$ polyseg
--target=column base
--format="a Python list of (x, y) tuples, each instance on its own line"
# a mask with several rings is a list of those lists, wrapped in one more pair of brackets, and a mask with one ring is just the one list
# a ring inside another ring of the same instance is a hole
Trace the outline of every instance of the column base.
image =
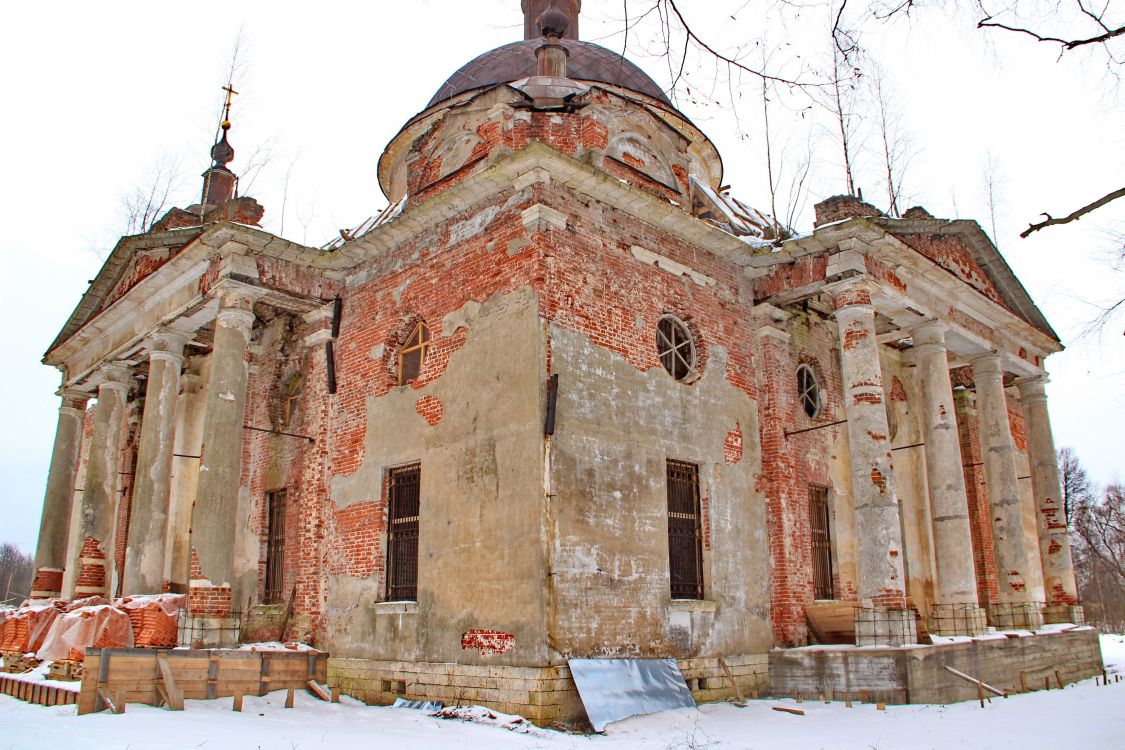
[(180, 617), (178, 637), (179, 645), (191, 648), (232, 648), (240, 644), (241, 617), (234, 615), (223, 617), (199, 616), (188, 613)]
[(1055, 605), (1047, 605), (1043, 611), (1043, 620), (1045, 624), (1050, 624), (1069, 623), (1077, 625), (1085, 625), (1084, 608), (1080, 605)]
[(976, 604), (933, 604), (929, 620), (929, 629), (932, 634), (942, 636), (978, 636), (986, 632), (987, 626), (987, 618), (985, 610)]
[(855, 630), (857, 646), (903, 646), (917, 643), (917, 634), (915, 614), (912, 610), (899, 608), (871, 607), (860, 607), (855, 609)]
[(998, 629), (1003, 630), (1017, 629), (1034, 630), (1039, 628), (1044, 624), (1043, 610), (1044, 604), (1037, 602), (1023, 602), (1021, 603), (1009, 603), (993, 604), (988, 606), (988, 618), (989, 624)]

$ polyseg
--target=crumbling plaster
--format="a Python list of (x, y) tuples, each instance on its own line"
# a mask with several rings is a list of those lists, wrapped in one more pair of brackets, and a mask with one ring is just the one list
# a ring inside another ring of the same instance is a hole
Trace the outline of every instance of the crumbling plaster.
[[(385, 516), (384, 475), (392, 467), (421, 462), (421, 514), (419, 522), (418, 603), (383, 603), (385, 587), (383, 564), (386, 554), (385, 530), (381, 530), (373, 552), (374, 570), (364, 578), (332, 572), (327, 577), (327, 648), (335, 652), (373, 659), (538, 664), (545, 658), (545, 561), (543, 535), (543, 451), (542, 420), (544, 353), (536, 296), (529, 287), (497, 295), (480, 304), (470, 303), (458, 323), (468, 329), (464, 345), (451, 355), (444, 375), (420, 388), (410, 385), (395, 387), (383, 396), (367, 396), (363, 462), (355, 473), (331, 478), (331, 506), (339, 511), (365, 503), (364, 512)], [(514, 645), (506, 654), (485, 657), (461, 646), (462, 635), (472, 629), (495, 629), (514, 635)], [(431, 395), (445, 405), (442, 419), (433, 427), (417, 411), (418, 400)], [(340, 552), (329, 552), (329, 570)]]

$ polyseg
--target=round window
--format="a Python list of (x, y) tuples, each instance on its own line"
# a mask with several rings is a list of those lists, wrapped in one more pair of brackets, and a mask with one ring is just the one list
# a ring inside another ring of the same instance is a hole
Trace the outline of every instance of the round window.
[(821, 407), (820, 396), (820, 389), (814, 372), (810, 366), (803, 364), (797, 368), (797, 388), (802, 407), (809, 418), (817, 418)]
[(658, 323), (656, 342), (658, 355), (664, 369), (675, 379), (681, 381), (688, 379), (695, 373), (696, 355), (694, 341), (685, 323), (674, 316), (664, 316)]

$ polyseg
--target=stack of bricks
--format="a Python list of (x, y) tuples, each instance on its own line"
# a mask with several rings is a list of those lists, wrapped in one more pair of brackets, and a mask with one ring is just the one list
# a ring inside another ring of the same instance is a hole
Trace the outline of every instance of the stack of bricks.
[(129, 618), (133, 633), (135, 647), (144, 648), (174, 648), (178, 642), (178, 618), (186, 600), (185, 595), (168, 595), (141, 597), (126, 597), (115, 602), (115, 606), (125, 611)]
[(67, 660), (81, 662), (84, 658), (86, 648), (118, 648), (130, 646), (122, 637), (122, 628), (111, 621), (118, 616), (122, 615), (121, 611), (110, 607), (98, 606), (82, 608), (66, 615), (69, 618), (79, 617), (83, 620), (92, 620), (96, 618), (101, 621), (87, 626), (94, 629), (95, 635), (92, 643), (72, 646), (66, 658)]
[(32, 608), (22, 608), (13, 613), (8, 614), (3, 624), (0, 639), (0, 651), (18, 653), (22, 654), (35, 651), (41, 646), (43, 639), (60, 610), (53, 602), (51, 606), (39, 606)]

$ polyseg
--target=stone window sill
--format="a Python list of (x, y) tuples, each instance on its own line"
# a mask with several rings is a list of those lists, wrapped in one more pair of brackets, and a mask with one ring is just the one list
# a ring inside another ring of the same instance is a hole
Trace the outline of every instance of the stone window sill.
[(370, 605), (376, 614), (415, 614), (417, 611), (417, 602), (413, 601), (391, 601), (387, 602), (377, 602)]
[(712, 600), (680, 600), (671, 600), (669, 606), (669, 611), (673, 612), (712, 613), (717, 610), (717, 602)]

